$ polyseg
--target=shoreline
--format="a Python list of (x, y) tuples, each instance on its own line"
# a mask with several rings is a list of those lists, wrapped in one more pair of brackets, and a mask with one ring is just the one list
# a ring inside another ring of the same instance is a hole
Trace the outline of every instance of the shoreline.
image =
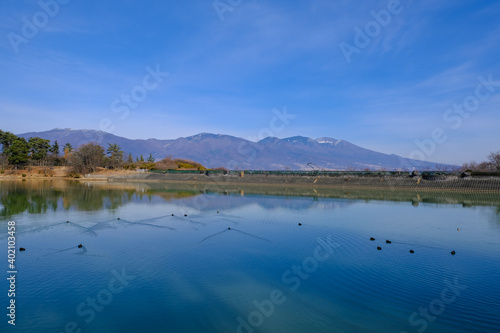
[(9, 180), (0, 181), (0, 189), (5, 190), (9, 193), (9, 189), (34, 189), (37, 194), (45, 196), (47, 190), (59, 191), (61, 193), (68, 193), (77, 189), (92, 189), (109, 193), (116, 191), (129, 194), (158, 196), (166, 200), (195, 198), (200, 195), (209, 195), (219, 194), (225, 196), (275, 196), (288, 198), (305, 197), (315, 200), (323, 198), (331, 198), (349, 200), (355, 200), (407, 202), (414, 206), (433, 203), (459, 205), (466, 207), (471, 207), (476, 205), (485, 206), (494, 206), (500, 209), (500, 191), (464, 191), (460, 189), (451, 191), (424, 190), (417, 188), (412, 189), (363, 187), (356, 188), (352, 187), (317, 186), (285, 184), (226, 183), (219, 185), (213, 182), (143, 181), (136, 179), (132, 181), (120, 181), (116, 179), (108, 182), (106, 178), (75, 180), (71, 180), (56, 177), (48, 179), (33, 179), (29, 181)]
[(129, 182), (151, 183), (180, 184), (215, 186), (220, 188), (237, 186), (254, 187), (268, 187), (322, 189), (326, 188), (339, 189), (351, 189), (361, 190), (365, 189), (382, 190), (415, 191), (422, 191), (471, 192), (483, 192), (500, 193), (500, 177), (477, 177), (471, 176), (463, 178), (452, 176), (429, 180), (421, 177), (401, 176), (390, 176), (373, 174), (361, 175), (344, 174), (340, 173), (330, 176), (297, 175), (291, 174), (280, 175), (272, 174), (244, 174), (243, 176), (232, 174), (225, 175), (221, 174), (212, 175), (198, 174), (141, 173), (124, 176), (113, 176), (105, 178), (83, 178), (86, 181)]
[(199, 172), (184, 173), (176, 172), (169, 173), (126, 171), (101, 171), (95, 174), (88, 174), (80, 178), (70, 177), (67, 168), (63, 167), (55, 170), (51, 168), (50, 173), (42, 172), (38, 169), (29, 171), (23, 170), (18, 170), (9, 174), (0, 174), (0, 181), (20, 181), (66, 180), (83, 182), (130, 183), (146, 183), (199, 185), (212, 188), (237, 187), (261, 187), (314, 189), (387, 190), (391, 190), (415, 192), (479, 192), (500, 193), (500, 176), (479, 176), (469, 175), (462, 177), (456, 174), (432, 173), (431, 176), (427, 175), (412, 176), (408, 173), (396, 172), (392, 173), (382, 172), (353, 172), (317, 173), (308, 172), (296, 173), (256, 172), (205, 173)]

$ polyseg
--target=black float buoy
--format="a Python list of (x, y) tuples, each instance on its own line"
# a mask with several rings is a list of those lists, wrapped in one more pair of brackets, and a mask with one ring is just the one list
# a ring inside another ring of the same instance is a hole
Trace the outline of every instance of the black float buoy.
[(301, 226), (303, 224), (299, 223), (298, 222), (298, 226)]
[(379, 246), (378, 245), (377, 250), (381, 250), (383, 249)]
[(229, 228), (228, 226), (227, 230), (231, 230), (230, 226)]
[(79, 243), (78, 248), (82, 248), (83, 246), (84, 245), (80, 244)]
[(185, 214), (183, 215), (186, 217), (189, 215)]
[(371, 237), (370, 236), (370, 241), (375, 241), (375, 238)]
[(217, 214), (219, 214), (219, 211), (217, 211)]
[(174, 216), (174, 214), (171, 214), (171, 216)]
[(68, 223), (69, 223), (69, 219), (68, 221), (65, 222)]
[(411, 250), (408, 252), (413, 253), (414, 253), (414, 250)]
[(450, 252), (452, 253), (450, 254), (455, 255), (455, 251), (454, 250)]
[(21, 248), (20, 246), (19, 251), (25, 251), (26, 249), (22, 247)]
[(389, 240), (386, 240), (387, 245), (388, 244), (389, 244), (393, 243)]

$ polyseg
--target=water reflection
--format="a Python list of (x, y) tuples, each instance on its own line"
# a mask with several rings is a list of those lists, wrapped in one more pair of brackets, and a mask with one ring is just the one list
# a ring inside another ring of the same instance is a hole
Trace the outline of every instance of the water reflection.
[[(267, 187), (248, 187), (201, 185), (173, 184), (90, 183), (58, 180), (60, 181), (36, 181), (26, 182), (12, 181), (0, 182), (0, 218), (5, 219), (21, 213), (39, 214), (60, 209), (81, 211), (114, 210), (130, 202), (151, 201), (168, 201), (181, 199), (186, 207), (200, 211), (207, 211), (245, 205), (256, 205), (271, 210), (279, 208), (297, 210), (316, 208), (328, 209), (346, 207), (358, 200), (407, 202), (416, 207), (423, 203), (463, 205), (463, 207), (484, 206), (492, 206), (497, 214), (496, 220), (500, 223), (500, 193), (481, 193), (433, 192), (416, 193), (411, 191), (349, 190), (322, 188), (292, 188), (275, 186)], [(320, 200), (323, 198), (333, 198), (345, 200)], [(262, 200), (262, 195), (266, 195), (266, 200)]]
[[(111, 210), (116, 209), (134, 200), (142, 200), (144, 196), (150, 199), (153, 194), (151, 191), (145, 191), (144, 187), (118, 185), (110, 186), (103, 186), (103, 184), (97, 184), (81, 183), (77, 181), (36, 181), (32, 182), (0, 182), (0, 217), (7, 218), (25, 212), (32, 214), (39, 214), (60, 209), (74, 209), (80, 211), (95, 211), (103, 209), (107, 209)], [(158, 192), (157, 195), (167, 200), (178, 198), (184, 198), (198, 194), (193, 192), (179, 191)]]
[[(438, 297), (445, 286), (443, 280), (458, 281), (467, 288), (430, 327), (429, 331), (450, 332), (492, 331), (499, 325), (498, 312), (499, 289), (494, 286), (500, 273), (498, 264), (500, 201), (497, 194), (482, 194), (387, 192), (320, 189), (211, 187), (164, 184), (120, 184), (49, 181), (45, 182), (0, 182), (1, 217), (15, 220), (19, 244), (27, 249), (16, 257), (23, 274), (17, 297), (22, 306), (17, 327), (18, 332), (61, 332), (68, 321), (76, 321), (84, 332), (238, 332), (238, 317), (247, 319), (255, 310), (255, 299), (262, 303), (276, 289), (282, 290), (287, 300), (264, 322), (259, 332), (385, 332), (416, 331), (408, 322), (409, 316)], [(89, 325), (76, 311), (81, 301), (94, 296), (108, 285), (111, 271), (124, 269), (137, 278)], [(336, 245), (330, 257), (309, 267), (319, 242)], [(0, 246), (7, 245), (7, 232), (0, 234)], [(309, 274), (300, 280), (296, 266)], [(0, 330), (5, 332), (7, 324), (2, 322)], [(297, 280), (301, 288), (292, 289)]]

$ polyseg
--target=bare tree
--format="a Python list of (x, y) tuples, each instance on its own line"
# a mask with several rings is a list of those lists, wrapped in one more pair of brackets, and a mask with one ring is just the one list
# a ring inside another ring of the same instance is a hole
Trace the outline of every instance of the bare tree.
[(75, 171), (80, 173), (95, 172), (98, 167), (103, 167), (104, 152), (104, 148), (97, 144), (91, 143), (80, 146), (75, 152), (70, 153), (69, 158), (69, 163), (75, 170)]
[(462, 171), (466, 171), (470, 170), (471, 171), (477, 170), (477, 163), (478, 162), (472, 161), (468, 163), (467, 162), (462, 165), (461, 169)]
[(474, 161), (473, 161), (469, 163), (464, 163), (462, 167), (461, 168), (462, 171), (468, 171), (466, 170), (474, 171), (489, 172), (493, 172), (497, 170), (494, 165), (493, 163), (484, 161), (485, 162), (478, 163)]
[(496, 171), (500, 171), (500, 151), (499, 151), (495, 153), (492, 152), (488, 157), (489, 162), (491, 163)]

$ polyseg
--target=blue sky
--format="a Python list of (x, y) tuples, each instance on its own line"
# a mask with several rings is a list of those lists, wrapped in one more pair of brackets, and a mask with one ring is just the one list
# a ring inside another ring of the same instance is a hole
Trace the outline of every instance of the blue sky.
[[(473, 160), (484, 161), (489, 153), (500, 148), (500, 1), (425, 0), (347, 1), (267, 1), (257, 0), (125, 1), (41, 0), (42, 7), (38, 1), (2, 0), (0, 28), (0, 129), (18, 133), (64, 128), (105, 130), (124, 137), (170, 139), (205, 132), (233, 135), (255, 140), (268, 134), (281, 138), (298, 135), (344, 139), (369, 149), (437, 162), (461, 164)], [(285, 123), (276, 120), (276, 112), (290, 114)]]

